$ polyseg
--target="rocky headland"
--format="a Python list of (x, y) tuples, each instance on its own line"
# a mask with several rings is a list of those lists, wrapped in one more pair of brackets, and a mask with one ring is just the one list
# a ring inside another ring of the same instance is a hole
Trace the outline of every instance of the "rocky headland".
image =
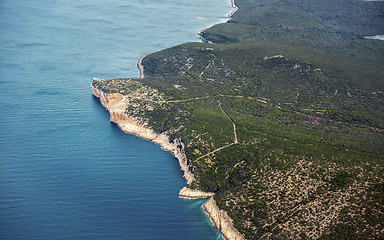
[[(101, 104), (107, 109), (110, 114), (110, 121), (117, 124), (121, 130), (127, 133), (135, 135), (153, 142), (161, 146), (165, 150), (170, 152), (179, 161), (180, 169), (184, 173), (183, 177), (185, 178), (187, 185), (191, 184), (194, 179), (194, 175), (189, 169), (187, 157), (184, 151), (184, 145), (181, 139), (176, 139), (172, 142), (170, 142), (169, 136), (165, 133), (156, 134), (146, 123), (142, 123), (135, 118), (127, 115), (125, 111), (130, 98), (135, 97), (130, 95), (125, 95), (118, 93), (106, 93), (95, 87), (93, 83), (97, 81), (105, 81), (105, 80), (93, 78), (91, 86), (93, 95), (100, 99)], [(206, 213), (209, 217), (217, 230), (222, 232), (222, 236), (226, 239), (244, 239), (242, 235), (235, 229), (230, 218), (225, 211), (219, 209), (216, 205), (214, 198), (214, 193), (197, 190), (185, 187), (179, 191), (179, 196), (185, 198), (211, 198), (202, 206)]]
[[(111, 113), (111, 121), (118, 124), (122, 130), (153, 141), (172, 153), (179, 161), (188, 185), (180, 191), (180, 197), (210, 199), (202, 206), (225, 239), (296, 239), (383, 239), (384, 208), (382, 203), (384, 194), (383, 135), (383, 42), (368, 40), (362, 36), (372, 36), (383, 32), (382, 2), (355, 2), (351, 5), (348, 0), (319, 2), (314, 0), (272, 2), (265, 0), (252, 1), (235, 1), (239, 9), (228, 23), (216, 25), (200, 33), (203, 42), (219, 44), (187, 43), (145, 56), (139, 62), (141, 79), (120, 78), (108, 81), (94, 80), (92, 84), (94, 93)], [(366, 14), (350, 14), (351, 9), (356, 13)]]
[(213, 197), (215, 194), (211, 192), (204, 192), (199, 190), (193, 189), (191, 189), (187, 187), (183, 187), (179, 192), (179, 196), (185, 198), (192, 198), (190, 199), (197, 198), (204, 198)]
[(217, 207), (216, 203), (213, 197), (212, 197), (202, 205), (204, 210), (210, 218), (216, 229), (216, 230), (220, 230), (224, 239), (238, 240), (242, 240), (245, 239), (238, 231), (233, 225), (233, 221), (232, 220), (225, 211), (221, 210)]
[[(179, 162), (181, 169), (184, 173), (184, 177), (188, 185), (193, 181), (194, 177), (192, 173), (188, 169), (187, 159), (184, 150), (184, 146), (180, 139), (175, 139), (173, 143), (170, 143), (169, 138), (165, 133), (158, 134), (144, 124), (138, 122), (136, 119), (125, 114), (125, 110), (127, 105), (127, 100), (129, 96), (118, 93), (106, 93), (92, 86), (91, 85), (93, 95), (100, 99), (101, 104), (109, 111), (110, 115), (110, 121), (117, 124), (124, 132), (136, 135), (140, 137), (151, 141), (155, 143), (160, 145), (163, 149), (172, 153)], [(93, 81), (104, 81), (99, 79), (93, 79)]]

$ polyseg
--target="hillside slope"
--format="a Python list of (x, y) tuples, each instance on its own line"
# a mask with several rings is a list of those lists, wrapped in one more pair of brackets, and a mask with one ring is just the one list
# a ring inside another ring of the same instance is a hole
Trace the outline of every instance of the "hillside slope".
[(319, 239), (375, 239), (384, 238), (384, 41), (364, 39), (364, 36), (384, 33), (384, 2), (369, 2), (349, 0), (332, 1), (324, 0), (236, 0), (239, 9), (228, 23), (218, 25), (201, 33), (203, 39), (216, 44), (200, 43), (187, 43), (149, 55), (142, 60), (145, 75), (144, 79), (120, 79), (93, 82), (93, 87), (107, 93), (117, 93), (133, 96), (132, 92), (145, 91), (129, 99), (125, 113), (159, 133), (166, 133), (171, 142), (175, 139), (180, 139), (184, 142), (189, 169), (194, 175), (194, 180), (188, 187), (216, 193), (214, 198), (219, 208), (225, 210), (232, 219), (235, 226), (247, 239), (298, 239), (302, 238)]

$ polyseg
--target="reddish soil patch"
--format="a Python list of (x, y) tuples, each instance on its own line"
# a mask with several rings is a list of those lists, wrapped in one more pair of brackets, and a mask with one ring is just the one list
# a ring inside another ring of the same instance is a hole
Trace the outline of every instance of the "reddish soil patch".
[(310, 116), (307, 121), (314, 123), (318, 123), (317, 124), (326, 122), (326, 120), (324, 119), (312, 116)]

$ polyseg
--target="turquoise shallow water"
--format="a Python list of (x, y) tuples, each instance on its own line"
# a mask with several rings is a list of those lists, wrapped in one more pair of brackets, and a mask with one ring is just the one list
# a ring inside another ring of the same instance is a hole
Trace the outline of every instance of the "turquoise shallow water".
[(374, 36), (366, 36), (365, 38), (369, 39), (384, 40), (384, 35), (378, 35)]
[(220, 237), (200, 208), (203, 200), (179, 199), (177, 193), (185, 184), (176, 160), (158, 146), (147, 141), (124, 133), (115, 125), (110, 123), (108, 114), (90, 93), (90, 78), (138, 77), (137, 60), (147, 53), (189, 41), (198, 41), (197, 34), (200, 30), (216, 22), (223, 21), (232, 9), (229, 0), (188, 1), (184, 0), (117, 0), (113, 1), (95, 0), (60, 1), (56, 0), (1, 0), (0, 5), (0, 108), (1, 112), (0, 125), (0, 239), (216, 239)]

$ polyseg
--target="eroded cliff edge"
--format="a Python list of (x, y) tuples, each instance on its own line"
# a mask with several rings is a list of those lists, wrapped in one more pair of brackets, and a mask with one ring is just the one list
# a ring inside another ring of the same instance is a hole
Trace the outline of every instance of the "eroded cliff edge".
[(217, 207), (216, 203), (213, 197), (210, 198), (210, 199), (203, 204), (203, 208), (210, 218), (216, 229), (216, 230), (220, 230), (224, 239), (242, 240), (244, 238), (237, 230), (233, 225), (233, 221), (232, 220), (225, 211), (221, 210)]
[[(91, 86), (93, 95), (100, 99), (101, 104), (107, 109), (110, 114), (110, 121), (117, 124), (124, 132), (136, 135), (160, 145), (163, 149), (172, 153), (179, 163), (181, 170), (185, 174), (183, 175), (188, 185), (194, 180), (194, 176), (190, 169), (184, 149), (184, 145), (180, 138), (176, 138), (171, 143), (169, 136), (165, 133), (156, 133), (149, 127), (147, 123), (140, 122), (137, 118), (126, 115), (126, 108), (130, 101), (128, 100), (138, 96), (126, 95), (118, 93), (106, 93), (94, 86), (94, 81), (105, 81), (107, 80), (93, 79)], [(232, 221), (226, 212), (218, 208), (214, 199), (214, 193), (191, 189), (186, 186), (179, 191), (179, 196), (185, 198), (209, 198), (209, 200), (203, 204), (203, 208), (205, 212), (209, 217), (217, 230), (220, 230), (224, 239), (232, 240), (240, 240), (244, 238), (233, 225)]]
[[(119, 93), (106, 93), (92, 86), (91, 85), (93, 95), (100, 99), (101, 104), (109, 111), (110, 115), (110, 121), (116, 123), (124, 132), (136, 135), (140, 137), (151, 141), (155, 143), (160, 145), (163, 149), (170, 152), (178, 159), (181, 169), (184, 173), (184, 177), (188, 185), (193, 181), (194, 177), (192, 173), (188, 169), (187, 159), (184, 150), (184, 145), (180, 139), (176, 139), (171, 143), (168, 136), (164, 133), (158, 134), (144, 124), (143, 123), (139, 123), (136, 119), (125, 114), (125, 110), (127, 105), (127, 99), (130, 96), (126, 96)], [(96, 81), (102, 81), (101, 79)]]
[[(179, 138), (183, 139), (185, 153), (192, 164), (193, 180), (190, 187), (216, 193), (213, 203), (228, 213), (237, 229), (248, 239), (278, 238), (283, 239), (351, 239), (383, 239), (384, 199), (384, 132), (383, 57), (384, 41), (361, 38), (383, 32), (383, 1), (363, 1), (352, 4), (348, 0), (328, 1), (303, 0), (299, 2), (290, 0), (277, 2), (264, 0), (252, 1), (236, 1), (240, 8), (227, 24), (219, 24), (201, 33), (202, 40), (221, 44), (188, 43), (151, 54), (142, 59), (141, 65), (146, 77), (139, 80), (116, 79), (98, 87), (106, 93), (134, 94), (134, 99), (124, 99), (128, 104), (125, 113), (141, 125), (148, 126), (158, 133), (165, 133), (172, 139)], [(223, 219), (216, 207), (212, 206), (210, 215)], [(151, 91), (134, 92), (136, 88), (158, 89), (158, 93)], [(225, 232), (222, 222), (213, 220)]]

